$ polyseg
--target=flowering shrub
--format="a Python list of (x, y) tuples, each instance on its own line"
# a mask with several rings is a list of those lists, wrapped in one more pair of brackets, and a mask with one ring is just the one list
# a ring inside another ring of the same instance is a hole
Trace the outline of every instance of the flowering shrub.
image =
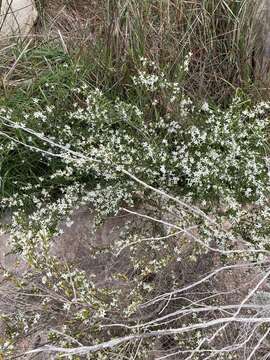
[[(194, 104), (185, 94), (180, 82), (172, 82), (149, 61), (142, 59), (142, 66), (131, 80), (133, 84), (130, 98), (113, 98), (107, 93), (80, 79), (66, 93), (62, 106), (54, 103), (54, 84), (45, 83), (36, 97), (13, 108), (2, 103), (0, 111), (0, 134), (2, 139), (0, 154), (3, 175), (1, 179), (2, 207), (14, 210), (10, 229), (14, 251), (19, 252), (31, 267), (31, 286), (26, 279), (18, 286), (41, 298), (38, 313), (29, 310), (15, 319), (6, 318), (10, 346), (20, 336), (27, 333), (41, 323), (48, 323), (47, 316), (62, 322), (61, 332), (53, 331), (48, 335), (51, 342), (66, 347), (90, 343), (97, 344), (114, 336), (136, 334), (141, 331), (140, 323), (145, 321), (144, 330), (150, 332), (152, 321), (164, 307), (144, 313), (142, 304), (167, 291), (172, 291), (182, 284), (179, 274), (179, 265), (183, 260), (184, 250), (191, 241), (196, 242), (189, 257), (194, 263), (199, 255), (214, 249), (231, 261), (237, 257), (251, 261), (261, 259), (268, 250), (269, 226), (269, 159), (268, 138), (270, 104), (263, 102), (255, 104), (238, 95), (228, 109), (219, 109), (206, 103)], [(94, 247), (89, 252), (89, 259), (94, 261), (100, 252), (111, 260), (124, 255), (129, 263), (122, 269), (112, 269), (109, 281), (117, 281), (117, 286), (98, 286), (88, 274), (72, 265), (63, 263), (51, 253), (51, 242), (57, 235), (61, 235), (60, 222), (71, 224), (73, 209), (87, 205), (95, 210), (97, 222), (119, 211), (120, 207), (140, 207), (143, 201), (145, 208), (144, 218), (141, 225), (129, 226), (116, 242), (101, 250)], [(199, 331), (193, 339), (174, 336), (176, 343), (199, 345), (201, 336)], [(146, 353), (154, 344), (149, 338), (136, 357), (145, 359)], [(155, 192), (155, 188), (161, 189), (187, 205), (183, 207), (173, 199), (169, 199)], [(245, 252), (234, 252), (235, 242), (242, 240), (247, 248)], [(106, 351), (95, 354), (97, 359), (111, 359), (111, 353)], [(170, 323), (155, 324), (158, 330), (170, 329)], [(188, 68), (189, 54), (183, 66), (183, 77)], [(14, 157), (22, 159), (15, 167), (10, 166)], [(132, 351), (120, 346), (119, 352), (126, 351), (127, 357)], [(110, 323), (121, 323), (120, 330), (117, 326), (110, 328)], [(151, 220), (160, 219), (154, 227)], [(180, 326), (178, 319), (172, 327)], [(192, 317), (188, 316), (186, 321), (192, 322)], [(6, 340), (2, 345), (5, 352)]]

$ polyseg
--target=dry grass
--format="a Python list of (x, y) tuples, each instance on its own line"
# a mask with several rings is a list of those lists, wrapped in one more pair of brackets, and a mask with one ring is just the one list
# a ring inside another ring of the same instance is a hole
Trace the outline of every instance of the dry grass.
[[(127, 72), (131, 73), (140, 56), (150, 57), (173, 78), (178, 78), (180, 61), (190, 50), (193, 54), (189, 81), (187, 86), (191, 95), (196, 98), (209, 97), (215, 100), (227, 103), (228, 98), (233, 94), (238, 87), (251, 88), (250, 84), (256, 76), (255, 67), (258, 74), (258, 66), (255, 62), (260, 63), (260, 56), (254, 45), (259, 39), (255, 37), (254, 23), (252, 14), (254, 2), (250, 0), (234, 1), (221, 0), (199, 1), (170, 0), (162, 1), (157, 0), (140, 2), (136, 0), (98, 1), (75, 0), (66, 1), (62, 0), (43, 2), (39, 0), (42, 16), (41, 25), (42, 32), (55, 34), (60, 30), (64, 40), (70, 48), (79, 47), (79, 54), (85, 53), (93, 61), (97, 60), (105, 67), (116, 70), (112, 81), (119, 81)], [(102, 56), (96, 56), (97, 50)]]

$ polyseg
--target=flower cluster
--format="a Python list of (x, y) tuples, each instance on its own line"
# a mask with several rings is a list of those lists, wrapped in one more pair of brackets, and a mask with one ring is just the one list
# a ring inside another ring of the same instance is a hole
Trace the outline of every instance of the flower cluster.
[[(142, 59), (142, 67), (132, 79), (134, 96), (129, 102), (124, 98), (115, 98), (83, 81), (70, 88), (66, 97), (68, 104), (60, 108), (51, 101), (44, 104), (42, 98), (32, 98), (28, 108), (22, 105), (20, 110), (2, 106), (0, 110), (0, 133), (3, 140), (0, 150), (3, 171), (1, 176), (2, 208), (13, 210), (13, 219), (10, 227), (13, 249), (21, 254), (37, 277), (38, 284), (31, 290), (43, 298), (38, 314), (20, 316), (15, 334), (37, 325), (49, 308), (57, 319), (56, 311), (65, 319), (63, 326), (67, 339), (61, 339), (63, 346), (75, 345), (67, 337), (84, 342), (98, 343), (100, 337), (105, 340), (115, 333), (104, 330), (110, 321), (139, 323), (140, 305), (161, 292), (173, 289), (180, 285), (179, 268), (191, 240), (197, 244), (189, 255), (192, 262), (214, 244), (224, 255), (234, 248), (235, 238), (245, 242), (252, 260), (268, 249), (269, 227), (269, 150), (268, 145), (270, 104), (263, 102), (253, 105), (237, 96), (228, 109), (215, 108), (207, 103), (196, 104), (185, 94), (180, 82), (170, 81), (152, 62)], [(97, 223), (110, 215), (118, 213), (120, 207), (140, 207), (143, 201), (144, 211), (142, 223), (127, 226), (116, 242), (101, 250), (89, 244), (89, 261), (111, 261), (111, 272), (107, 280), (109, 286), (100, 286), (89, 275), (72, 264), (64, 264), (51, 253), (52, 241), (63, 232), (59, 225), (65, 221), (68, 228), (72, 225), (72, 212), (79, 207), (88, 206), (95, 210)], [(185, 201), (188, 211), (150, 191), (143, 183), (167, 192)], [(41, 94), (54, 92), (54, 84), (45, 83)], [(20, 160), (18, 166), (6, 170), (14, 158)], [(184, 73), (188, 70), (189, 54), (183, 66)], [(10, 343), (5, 341), (1, 348), (10, 348)], [(201, 208), (195, 213), (190, 210), (194, 206)], [(59, 340), (57, 336), (51, 335), (55, 342)], [(145, 359), (144, 347), (140, 356)], [(121, 262), (122, 269), (115, 268)], [(158, 219), (154, 224), (149, 220)]]

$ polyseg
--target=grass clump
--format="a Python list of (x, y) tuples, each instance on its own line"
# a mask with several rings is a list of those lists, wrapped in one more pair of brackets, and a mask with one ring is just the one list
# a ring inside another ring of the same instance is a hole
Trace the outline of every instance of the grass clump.
[(56, 2), (49, 2), (43, 7), (45, 13), (44, 26), (53, 37), (60, 35), (56, 31), (60, 29), (65, 44), (65, 48), (77, 51), (79, 57), (85, 57), (88, 65), (95, 64), (94, 75), (100, 85), (119, 89), (134, 70), (139, 63), (142, 56), (151, 60), (174, 81), (178, 79), (184, 57), (191, 51), (192, 55), (190, 76), (184, 84), (191, 97), (197, 99), (206, 97), (228, 104), (237, 87), (244, 87), (257, 94), (261, 92), (253, 87), (252, 82), (257, 76), (256, 61), (261, 56), (259, 52), (260, 36), (256, 37), (256, 6), (251, 1), (245, 0), (229, 2), (224, 0), (198, 1), (169, 0), (161, 1), (145, 1), (123, 0), (99, 2), (95, 1), (86, 2), (81, 0), (75, 3), (60, 0)]

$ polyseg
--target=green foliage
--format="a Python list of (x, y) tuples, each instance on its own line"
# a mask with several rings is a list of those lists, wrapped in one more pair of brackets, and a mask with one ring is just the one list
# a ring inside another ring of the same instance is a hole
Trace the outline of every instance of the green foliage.
[[(207, 251), (213, 240), (225, 257), (232, 258), (234, 237), (248, 239), (250, 253), (243, 259), (257, 259), (267, 247), (269, 232), (268, 219), (269, 209), (267, 204), (269, 192), (268, 151), (269, 111), (270, 106), (267, 102), (254, 103), (238, 95), (227, 109), (216, 108), (206, 103), (195, 103), (188, 98), (179, 82), (171, 82), (160, 72), (153, 62), (143, 58), (135, 76), (130, 78), (130, 101), (103, 92), (81, 76), (81, 67), (69, 61), (55, 65), (55, 69), (32, 86), (30, 93), (20, 89), (11, 94), (6, 102), (2, 99), (1, 120), (2, 207), (14, 210), (13, 222), (10, 228), (14, 250), (20, 253), (37, 273), (43, 285), (42, 290), (34, 284), (31, 290), (40, 294), (47, 291), (55, 293), (52, 301), (65, 319), (63, 326), (65, 334), (84, 342), (90, 342), (108, 338), (103, 329), (105, 319), (117, 313), (118, 320), (136, 323), (140, 309), (140, 304), (165, 291), (164, 282), (168, 285), (167, 291), (178, 286), (177, 264), (181, 262), (183, 239), (171, 233), (141, 224), (136, 228), (131, 227), (115, 244), (109, 244), (106, 249), (91, 248), (89, 258), (93, 261), (101, 254), (114, 258), (120, 256), (119, 249), (130, 248), (122, 253), (128, 260), (128, 268), (113, 270), (109, 280), (128, 284), (129, 297), (125, 287), (97, 287), (87, 274), (73, 266), (64, 264), (51, 254), (51, 241), (62, 232), (58, 225), (64, 220), (69, 227), (73, 210), (82, 206), (91, 206), (101, 218), (117, 213), (122, 204), (135, 205), (139, 193), (144, 203), (167, 212), (175, 212), (173, 202), (164, 201), (132, 178), (134, 176), (151, 186), (162, 189), (192, 205), (198, 203), (206, 213), (206, 217), (180, 209), (176, 226), (177, 230), (195, 226), (200, 237), (199, 244), (195, 246), (190, 261)], [(15, 327), (14, 334), (26, 332), (39, 321), (32, 313), (28, 318), (16, 319), (8, 326)], [(182, 65), (182, 79), (187, 76), (190, 59), (189, 54)], [(229, 231), (224, 231), (221, 225), (226, 218), (234, 224)], [(243, 208), (255, 204), (257, 209), (250, 218)], [(41, 304), (41, 320), (48, 310), (46, 302)], [(73, 342), (60, 340), (64, 346), (75, 346)], [(142, 238), (154, 239), (158, 236), (161, 240), (144, 242)], [(250, 230), (243, 228), (244, 222), (249, 222)], [(163, 241), (168, 235), (171, 244)], [(209, 221), (208, 215), (215, 220), (215, 224)], [(95, 331), (88, 335), (89, 326)], [(157, 215), (158, 211), (151, 211), (151, 216)]]

